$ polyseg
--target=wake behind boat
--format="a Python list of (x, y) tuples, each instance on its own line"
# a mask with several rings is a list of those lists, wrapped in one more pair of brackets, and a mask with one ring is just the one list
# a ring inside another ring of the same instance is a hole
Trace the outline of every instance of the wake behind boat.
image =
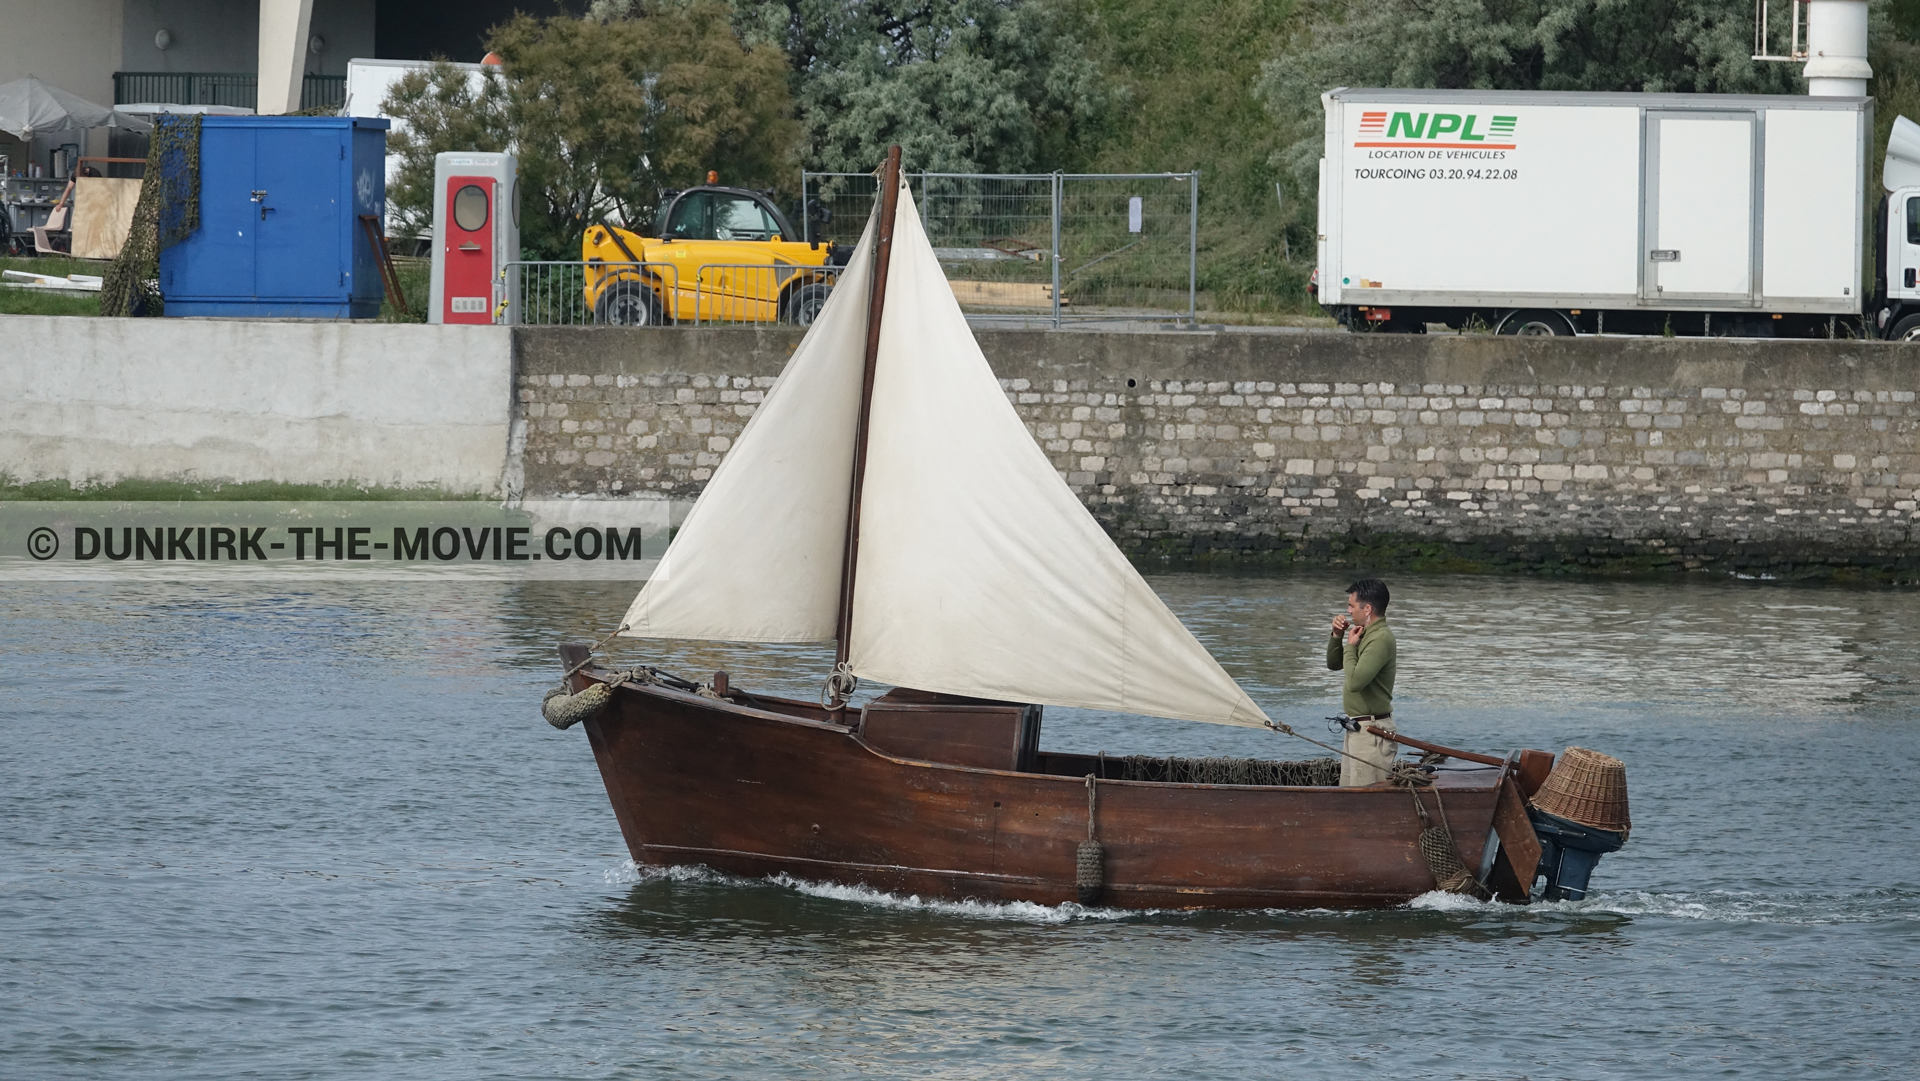
[[(723, 672), (704, 685), (643, 666), (621, 671), (594, 667), (591, 646), (563, 645), (566, 678), (542, 710), (560, 728), (583, 720), (622, 831), (635, 862), (807, 878), (931, 896), (1127, 907), (1360, 907), (1398, 904), (1436, 888), (1524, 902), (1541, 876), (1547, 897), (1583, 897), (1594, 862), (1626, 840), (1625, 774), (1616, 760), (1574, 747), (1557, 766), (1545, 751), (1486, 756), (1377, 732), (1424, 753), (1378, 785), (1340, 788), (1338, 762), (1112, 757), (1046, 752), (1039, 743), (1046, 704), (1296, 732), (1268, 718), (1154, 593), (1063, 481), (1012, 409), (965, 322), (903, 184), (896, 147), (881, 172), (881, 198), (841, 282), (710, 482), (615, 633), (629, 637), (768, 642), (836, 642), (836, 665), (817, 704), (734, 688)], [(850, 703), (859, 679), (893, 688), (857, 709)]]

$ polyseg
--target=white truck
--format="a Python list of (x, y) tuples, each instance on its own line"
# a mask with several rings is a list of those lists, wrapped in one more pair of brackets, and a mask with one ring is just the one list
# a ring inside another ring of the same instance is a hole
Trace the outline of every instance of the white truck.
[(1901, 117), (1890, 144), (1873, 269), (1881, 283), (1862, 282), (1867, 268), (1867, 152), (1874, 120), (1872, 98), (1355, 89), (1325, 93), (1325, 152), (1320, 164), (1317, 300), (1350, 330), (1424, 333), (1427, 323), (1490, 328), (1503, 335), (1612, 333), (1735, 336), (1827, 336), (1863, 333), (1920, 339), (1920, 128)]

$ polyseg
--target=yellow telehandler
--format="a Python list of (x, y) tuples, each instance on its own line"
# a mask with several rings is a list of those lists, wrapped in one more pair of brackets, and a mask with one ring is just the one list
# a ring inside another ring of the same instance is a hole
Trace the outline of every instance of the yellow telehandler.
[(636, 326), (689, 322), (783, 322), (808, 326), (818, 314), (852, 249), (829, 242), (803, 242), (779, 209), (761, 192), (710, 184), (666, 194), (651, 237), (606, 222), (589, 227), (583, 238), (586, 302), (597, 323)]

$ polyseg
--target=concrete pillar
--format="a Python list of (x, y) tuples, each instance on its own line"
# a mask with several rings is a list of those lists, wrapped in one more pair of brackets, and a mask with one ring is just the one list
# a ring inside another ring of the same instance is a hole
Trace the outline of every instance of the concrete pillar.
[(1808, 6), (1807, 39), (1808, 62), (1802, 72), (1808, 83), (1810, 96), (1865, 97), (1872, 70), (1867, 60), (1868, 36), (1868, 0), (1811, 0)]
[(299, 110), (310, 29), (313, 0), (260, 0), (258, 51), (258, 91), (256, 111), (262, 115), (282, 115)]

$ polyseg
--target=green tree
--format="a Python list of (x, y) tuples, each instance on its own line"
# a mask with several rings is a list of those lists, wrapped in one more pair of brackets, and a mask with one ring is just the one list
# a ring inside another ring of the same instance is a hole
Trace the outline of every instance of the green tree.
[[(1124, 105), (1108, 112), (1080, 155), (1090, 172), (1201, 171), (1199, 286), (1202, 306), (1244, 311), (1294, 308), (1304, 299), (1305, 268), (1312, 258), (1312, 191), (1298, 191), (1290, 176), (1277, 172), (1268, 159), (1284, 143), (1254, 90), (1262, 64), (1290, 40), (1294, 0), (1081, 0), (1075, 17), (1103, 76)], [(1276, 196), (1275, 182), (1287, 182), (1285, 204)]]
[(809, 165), (830, 171), (866, 171), (877, 165), (889, 144), (898, 143), (913, 171), (1015, 172), (1065, 167), (1079, 154), (1109, 98), (1074, 24), (1073, 11), (1061, 0), (926, 0), (908, 5), (887, 0), (738, 0), (735, 19), (751, 40), (778, 42), (792, 62), (796, 98), (807, 133)]
[(550, 258), (576, 258), (585, 228), (604, 218), (648, 224), (662, 188), (693, 184), (714, 168), (735, 184), (773, 184), (797, 168), (800, 127), (793, 117), (785, 56), (769, 45), (746, 45), (732, 27), (730, 8), (715, 0), (695, 0), (623, 17), (535, 19), (521, 14), (494, 30), (487, 44), (504, 61), (499, 74), (487, 73), (474, 90), (463, 72), (444, 65), (402, 79), (386, 103), (389, 115), (407, 120), (412, 130), (395, 143), (403, 159), (401, 180), (390, 197), (405, 218), (418, 221), (431, 215), (432, 156), (443, 151), (510, 149), (520, 159), (522, 252)]
[(390, 210), (401, 234), (418, 235), (430, 227), (433, 203), (434, 158), (437, 153), (462, 151), (503, 152), (513, 143), (506, 117), (507, 90), (497, 71), (491, 70), (477, 76), (443, 61), (423, 70), (410, 71), (393, 85), (382, 107), (387, 116), (406, 122), (392, 131), (387, 144), (388, 153), (401, 163), (387, 192)]
[(1796, 66), (1751, 61), (1754, 28), (1752, 0), (1310, 0), (1303, 6), (1301, 31), (1264, 68), (1259, 89), (1291, 143), (1280, 158), (1304, 179), (1312, 173), (1320, 151), (1321, 93), (1338, 86), (1419, 88), (1720, 93), (1793, 93), (1805, 90)]

